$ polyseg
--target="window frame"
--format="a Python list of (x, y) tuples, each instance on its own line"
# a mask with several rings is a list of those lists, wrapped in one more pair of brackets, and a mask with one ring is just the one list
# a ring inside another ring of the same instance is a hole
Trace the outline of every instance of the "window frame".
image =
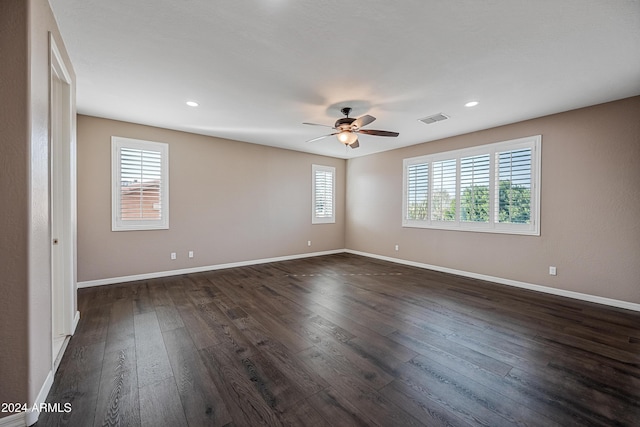
[[(112, 231), (131, 231), (158, 230), (169, 229), (169, 147), (167, 143), (156, 142), (115, 136), (112, 136), (111, 141), (112, 206)], [(137, 150), (155, 151), (160, 153), (161, 158), (160, 163), (161, 170), (160, 174), (161, 178), (160, 193), (160, 219), (123, 220), (121, 217), (121, 206), (122, 194), (120, 153), (123, 148)]]
[[(540, 236), (540, 195), (541, 135), (535, 135), (516, 139), (461, 149), (408, 158), (403, 159), (402, 227), (497, 233)], [(498, 221), (496, 204), (499, 200), (499, 174), (496, 163), (498, 154), (510, 151), (516, 151), (522, 149), (531, 149), (530, 208), (530, 223), (502, 223)], [(461, 221), (461, 199), (463, 190), (461, 183), (461, 159), (471, 157), (489, 154), (489, 222)], [(452, 159), (456, 160), (455, 221), (437, 221), (432, 219), (432, 209), (434, 178), (433, 163)], [(408, 199), (409, 194), (408, 171), (410, 166), (428, 164), (428, 190), (426, 196), (429, 200), (429, 204), (425, 219), (408, 219)]]
[[(312, 224), (322, 224), (335, 223), (336, 221), (335, 217), (336, 187), (336, 167), (313, 164), (312, 165)], [(317, 179), (316, 174), (318, 171), (330, 173), (332, 182), (331, 185), (331, 216), (316, 216), (318, 200), (316, 198), (316, 184)]]

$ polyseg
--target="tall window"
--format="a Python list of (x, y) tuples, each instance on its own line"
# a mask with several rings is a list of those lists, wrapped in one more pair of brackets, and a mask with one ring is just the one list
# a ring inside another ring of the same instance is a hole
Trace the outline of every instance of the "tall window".
[(539, 182), (541, 135), (465, 149), (406, 159), (404, 165), (403, 226), (506, 233), (539, 235)]
[(169, 229), (168, 190), (168, 144), (124, 138), (113, 136), (112, 141), (112, 231)]
[(316, 165), (312, 165), (312, 187), (313, 205), (312, 224), (325, 223), (335, 223), (335, 168), (326, 166)]

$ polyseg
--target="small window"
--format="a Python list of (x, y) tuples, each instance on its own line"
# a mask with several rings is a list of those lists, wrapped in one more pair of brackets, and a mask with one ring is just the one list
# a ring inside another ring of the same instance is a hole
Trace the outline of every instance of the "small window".
[(112, 141), (112, 231), (146, 230), (169, 229), (168, 191), (168, 144), (163, 143), (131, 139), (113, 136)]
[(540, 235), (539, 221), (540, 157), (541, 135), (525, 138), (441, 153), (405, 159), (404, 166), (403, 226), (412, 227)]
[(312, 165), (312, 189), (313, 203), (312, 224), (327, 223), (335, 223), (335, 168), (326, 166)]

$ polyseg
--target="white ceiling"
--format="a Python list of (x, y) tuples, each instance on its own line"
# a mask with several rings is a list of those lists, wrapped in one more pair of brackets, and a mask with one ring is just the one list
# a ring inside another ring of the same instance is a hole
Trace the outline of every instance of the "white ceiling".
[[(77, 75), (77, 105), (79, 113), (344, 158), (349, 158), (452, 136), (640, 94), (640, 0), (405, 0), (401, 1), (377, 0), (242, 0), (50, 0)], [(366, 128), (401, 132), (398, 139), (360, 135), (360, 149), (347, 149), (333, 137), (309, 144), (306, 140), (331, 132), (330, 128), (302, 125), (305, 121), (333, 125), (344, 105), (354, 107), (353, 117), (369, 113), (378, 119)], [(416, 120), (439, 112), (451, 118), (428, 126)], [(470, 99), (481, 103), (472, 109), (463, 106)], [(185, 106), (188, 99), (201, 104), (196, 108)]]

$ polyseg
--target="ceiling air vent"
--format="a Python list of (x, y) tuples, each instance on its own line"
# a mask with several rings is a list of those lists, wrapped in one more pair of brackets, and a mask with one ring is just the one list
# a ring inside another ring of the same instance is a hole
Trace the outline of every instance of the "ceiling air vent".
[(417, 120), (426, 124), (431, 124), (449, 119), (449, 116), (446, 115), (442, 113), (439, 113)]

